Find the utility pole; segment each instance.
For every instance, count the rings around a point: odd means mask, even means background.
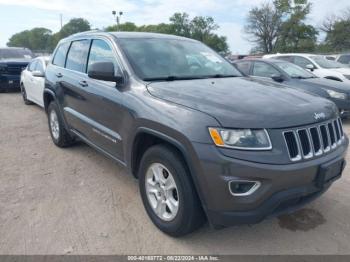
[[[122,17],[123,13],[124,12],[120,11],[117,16],[117,12],[113,10],[112,13],[112,14],[114,17],[117,24],[117,31],[121,30],[120,29],[119,26],[120,28],[121,15]]]
[[[61,12],[60,17],[60,26],[62,30],[63,24],[63,15]]]

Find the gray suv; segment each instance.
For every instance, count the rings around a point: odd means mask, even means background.
[[[344,158],[348,144],[336,106],[330,101],[273,83],[269,83],[242,76],[233,66],[212,50],[198,41],[175,36],[145,33],[125,33],[88,32],[74,35],[61,41],[58,45],[47,68],[44,101],[52,140],[58,147],[66,147],[78,140],[85,142],[123,166],[139,181],[140,191],[144,206],[153,223],[162,231],[173,236],[185,235],[200,227],[207,219],[214,228],[245,223],[257,223],[267,216],[293,211],[325,192],[335,180],[340,177],[345,164]]]

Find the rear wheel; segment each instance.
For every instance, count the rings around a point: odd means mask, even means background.
[[[74,141],[74,138],[70,135],[66,129],[61,116],[59,112],[57,104],[55,102],[51,102],[48,108],[48,121],[51,137],[54,143],[59,147],[67,147],[71,145]]]
[[[182,236],[192,232],[198,228],[204,223],[205,219],[199,200],[191,179],[190,174],[184,162],[177,152],[170,147],[163,145],[156,145],[147,150],[142,158],[139,173],[139,185],[142,199],[146,210],[153,223],[162,231],[172,236]]]
[[[22,82],[20,89],[21,87],[21,92],[23,100],[26,105],[29,105],[34,104],[32,102],[27,99],[27,94],[24,86]]]

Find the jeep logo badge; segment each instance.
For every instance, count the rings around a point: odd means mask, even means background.
[[[314,113],[314,119],[317,120],[321,119],[325,119],[326,117],[325,113],[321,112],[322,113]]]

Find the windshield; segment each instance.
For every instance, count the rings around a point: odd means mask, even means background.
[[[29,50],[25,49],[0,49],[0,59],[30,59],[34,57],[33,53]]]
[[[242,76],[238,70],[228,62],[209,48],[199,42],[173,39],[149,38],[126,38],[118,40],[136,74],[143,80],[169,80],[216,77]]]
[[[313,59],[320,67],[328,69],[335,68],[341,68],[345,66],[335,61],[328,60],[326,59],[322,56],[310,56],[309,58]]]
[[[287,62],[276,62],[275,65],[279,67],[282,70],[289,76],[292,78],[314,78],[315,76],[302,68],[294,64]]]

